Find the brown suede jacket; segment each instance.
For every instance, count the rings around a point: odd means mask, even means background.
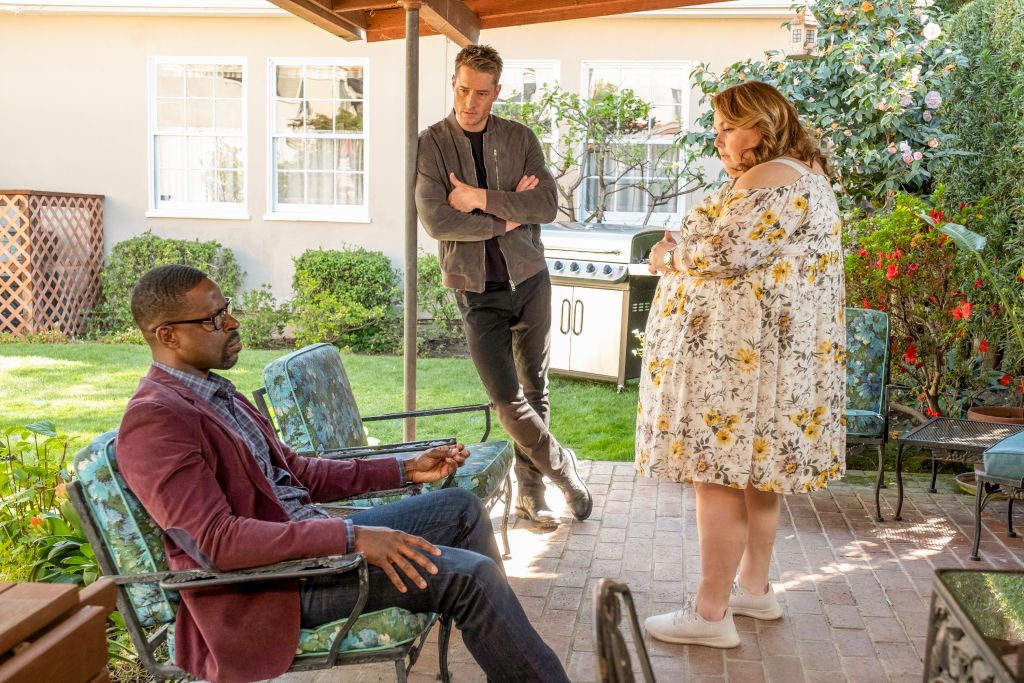
[[[444,284],[454,289],[482,292],[485,286],[485,240],[497,236],[505,258],[512,283],[517,284],[546,268],[539,224],[554,220],[557,213],[557,190],[555,182],[547,169],[540,143],[534,133],[526,126],[491,115],[483,139],[487,180],[486,213],[463,213],[448,205],[447,198],[453,187],[448,174],[453,172],[461,182],[476,186],[476,174],[471,144],[459,125],[453,111],[449,116],[424,130],[419,137],[415,199],[420,220],[428,234],[439,241],[439,255]],[[522,176],[535,175],[540,183],[531,190],[516,193],[515,189]],[[505,220],[522,224],[517,229],[506,231]]]

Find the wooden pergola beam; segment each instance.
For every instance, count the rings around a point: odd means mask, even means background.
[[[487,29],[577,19],[704,4],[714,0],[518,0],[514,2],[507,0],[466,0],[465,7],[479,18],[479,29]],[[381,8],[368,17],[366,35],[369,42],[398,39],[405,38],[405,19],[401,10]],[[428,23],[420,27],[421,35],[435,35],[442,32]],[[426,0],[423,5],[436,4],[433,0]]]
[[[357,41],[366,39],[367,22],[365,12],[351,11],[338,12],[334,11],[332,0],[327,0],[323,2],[316,0],[270,0],[271,3],[308,22],[332,34],[349,41]]]
[[[420,10],[420,15],[427,24],[438,33],[445,36],[461,47],[478,42],[481,26],[481,21],[479,16],[467,8],[466,4],[460,0],[424,0]]]
[[[383,9],[388,8],[395,8],[398,4],[397,0],[332,0],[331,4],[334,12],[362,11]]]

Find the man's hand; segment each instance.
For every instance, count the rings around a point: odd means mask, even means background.
[[[363,553],[368,563],[381,568],[398,590],[403,593],[407,592],[407,586],[396,568],[401,570],[415,586],[424,590],[427,585],[418,566],[431,574],[437,574],[437,568],[423,553],[441,556],[441,551],[423,538],[388,528],[356,525],[354,529],[355,533],[355,546],[352,551]]]
[[[537,177],[533,175],[524,175],[517,184],[515,191],[520,192],[531,190],[537,187],[539,181]],[[506,233],[516,229],[522,224],[514,221],[506,220]]]
[[[676,246],[676,242],[670,231],[665,231],[663,239],[655,244],[651,250],[648,259],[648,270],[653,275],[669,270],[664,266],[664,256],[666,252]]]
[[[469,454],[462,444],[455,444],[435,447],[424,452],[413,458],[406,460],[404,464],[407,479],[414,483],[428,483],[436,481],[455,472],[458,467],[462,465]]]
[[[463,213],[469,213],[476,209],[485,210],[486,206],[486,191],[482,189],[473,187],[460,181],[453,172],[448,175],[454,187],[448,196],[448,202],[451,207]]]

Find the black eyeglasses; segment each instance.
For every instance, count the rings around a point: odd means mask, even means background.
[[[218,331],[222,329],[226,317],[232,313],[232,302],[231,297],[225,297],[227,304],[208,318],[173,321],[164,322],[151,329],[151,332],[156,332],[157,329],[168,326],[186,324],[199,324],[208,332]]]

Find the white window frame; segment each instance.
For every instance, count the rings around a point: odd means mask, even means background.
[[[248,63],[245,57],[215,56],[151,56],[148,61],[147,78],[147,128],[148,206],[145,217],[198,218],[238,220],[250,220],[248,208],[249,190],[248,180],[250,163],[248,131]],[[162,206],[158,201],[159,190],[156,164],[157,124],[157,67],[164,64],[193,65],[240,65],[242,70],[242,127],[241,134],[244,165],[242,173],[243,199],[240,203],[215,202],[170,202]],[[216,136],[216,128],[210,134]]]
[[[603,67],[620,67],[639,68],[671,67],[680,69],[686,80],[681,84],[681,90],[684,94],[681,101],[680,124],[686,131],[690,126],[690,110],[692,87],[690,76],[692,69],[692,61],[688,60],[581,60],[580,97],[589,97],[591,85],[590,79],[592,69]],[[687,194],[678,198],[677,211],[670,213],[664,212],[651,214],[651,226],[656,225],[655,221],[662,223],[667,227],[676,227],[686,214],[691,195]],[[606,211],[605,216],[606,223],[639,224],[646,215],[646,211],[630,212]],[[585,217],[587,200],[584,180],[580,187],[578,201],[578,214],[581,220]],[[659,138],[653,138],[644,143],[649,145],[662,141],[666,143],[671,142],[671,137],[666,136]],[[584,174],[585,167],[580,167],[580,173]]]
[[[370,223],[369,205],[371,169],[370,164],[370,81],[369,58],[328,58],[272,57],[268,59],[267,80],[267,199],[265,220],[330,222],[335,223]],[[361,139],[363,143],[363,201],[361,205],[298,205],[292,204],[276,206],[277,190],[277,175],[274,156],[274,141],[277,137],[275,115],[276,83],[276,66],[303,66],[324,66],[361,67],[363,71],[363,128],[361,133],[335,133],[335,139]]]

